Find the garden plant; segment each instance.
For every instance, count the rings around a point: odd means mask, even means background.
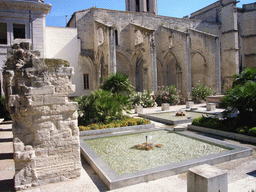
[[[234,75],[234,79],[233,88],[229,89],[226,93],[222,100],[221,107],[226,108],[226,109],[223,113],[223,117],[222,119],[206,117],[202,117],[194,120],[192,124],[195,125],[217,129],[249,135],[256,136],[256,69],[247,69],[240,74]],[[238,111],[238,115],[234,115],[236,111]]]

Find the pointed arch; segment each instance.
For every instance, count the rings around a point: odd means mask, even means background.
[[[195,87],[197,83],[201,82],[204,87],[206,85],[207,71],[207,64],[206,59],[202,53],[198,51],[191,53],[191,67],[192,87]]]
[[[130,62],[128,58],[123,54],[119,52],[117,52],[116,55],[116,60],[117,72],[121,72],[122,73],[130,76],[130,77],[132,76],[132,72]]]
[[[176,58],[175,54],[170,51],[165,55],[165,56],[162,64],[158,66],[160,69],[158,69],[158,74],[160,82],[163,85],[159,84],[159,86],[165,85],[163,86],[166,86],[175,85],[177,89],[181,90],[182,92],[182,69],[178,62],[177,58]]]

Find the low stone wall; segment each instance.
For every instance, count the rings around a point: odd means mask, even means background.
[[[80,136],[85,136],[96,135],[112,133],[119,132],[129,131],[138,130],[145,130],[155,128],[155,124],[148,124],[144,125],[131,126],[115,128],[110,128],[97,130],[81,131],[80,132]]]
[[[26,189],[31,187],[59,181],[64,181],[71,178],[79,177],[81,169],[80,153],[79,132],[77,122],[77,103],[68,101],[68,94],[75,91],[75,86],[71,84],[70,79],[74,72],[73,68],[69,67],[64,67],[67,63],[61,60],[48,60],[45,62],[37,57],[38,52],[28,51],[23,44],[15,45],[8,53],[8,58],[3,72],[4,76],[4,87],[6,98],[6,105],[11,115],[13,122],[13,126],[15,173],[15,190],[21,190]]]

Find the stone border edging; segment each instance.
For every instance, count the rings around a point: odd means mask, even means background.
[[[139,130],[146,129],[155,128],[155,124],[148,124],[144,125],[131,126],[115,128],[110,128],[95,130],[84,131],[80,131],[80,136],[84,136],[97,135],[110,133],[126,131],[135,130]]]
[[[222,130],[218,130],[204,127],[192,125],[188,125],[188,130],[198,131],[201,132],[208,133],[212,134],[229,138],[246,142],[250,142],[251,143],[256,144],[256,137],[249,136],[235,133],[223,131]]]

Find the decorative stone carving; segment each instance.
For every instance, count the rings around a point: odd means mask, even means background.
[[[74,72],[73,68],[67,66],[67,62],[62,60],[50,59],[45,60],[37,58],[38,52],[27,50],[28,45],[15,45],[8,52],[8,58],[3,71],[4,77],[4,88],[6,96],[7,107],[12,117],[13,123],[14,150],[15,172],[15,189],[20,190],[49,183],[67,180],[67,179],[79,177],[81,169],[79,136],[79,132],[77,122],[77,102],[68,102],[68,93],[74,92],[75,88],[70,79]]]

